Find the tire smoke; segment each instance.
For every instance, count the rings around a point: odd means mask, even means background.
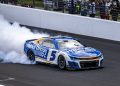
[[[25,41],[31,39],[36,39],[42,37],[46,37],[50,36],[48,34],[40,33],[35,33],[31,32],[28,28],[20,26],[19,23],[15,22],[12,24],[11,24],[6,20],[4,18],[1,14],[0,17],[0,61],[3,63],[15,63],[28,64],[32,64],[28,59],[26,55],[25,55],[23,50]]]

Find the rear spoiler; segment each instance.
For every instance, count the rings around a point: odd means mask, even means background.
[[[30,40],[25,41],[28,42],[33,41],[38,39],[32,39]]]

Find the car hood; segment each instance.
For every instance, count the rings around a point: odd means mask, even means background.
[[[86,57],[96,57],[101,55],[101,52],[91,47],[82,47],[84,48],[79,48],[69,49],[67,48],[62,50],[62,51],[67,53],[68,55],[74,57],[79,58],[83,57],[81,58]]]

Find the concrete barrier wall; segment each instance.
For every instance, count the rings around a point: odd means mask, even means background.
[[[104,20],[93,18],[85,17],[74,15],[60,13],[48,11],[41,10],[37,9],[27,8],[16,6],[6,5],[0,4],[0,14],[4,15],[6,19],[7,19],[11,22],[17,21],[18,22],[25,25],[37,27],[50,29],[55,30],[67,32],[77,34],[89,36],[101,38],[113,40],[118,41],[120,41],[120,22],[116,22],[112,21]]]

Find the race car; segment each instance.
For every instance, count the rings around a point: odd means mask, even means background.
[[[65,69],[69,68],[74,69],[80,69],[97,68],[102,67],[103,57],[102,53],[98,50],[94,48],[90,47],[87,47],[82,44],[78,41],[77,41],[78,39],[70,37],[62,36],[57,36],[55,37],[45,37],[37,39],[27,40],[24,45],[24,51],[30,61],[31,60],[33,62],[41,62],[51,64],[57,65],[60,69]]]

